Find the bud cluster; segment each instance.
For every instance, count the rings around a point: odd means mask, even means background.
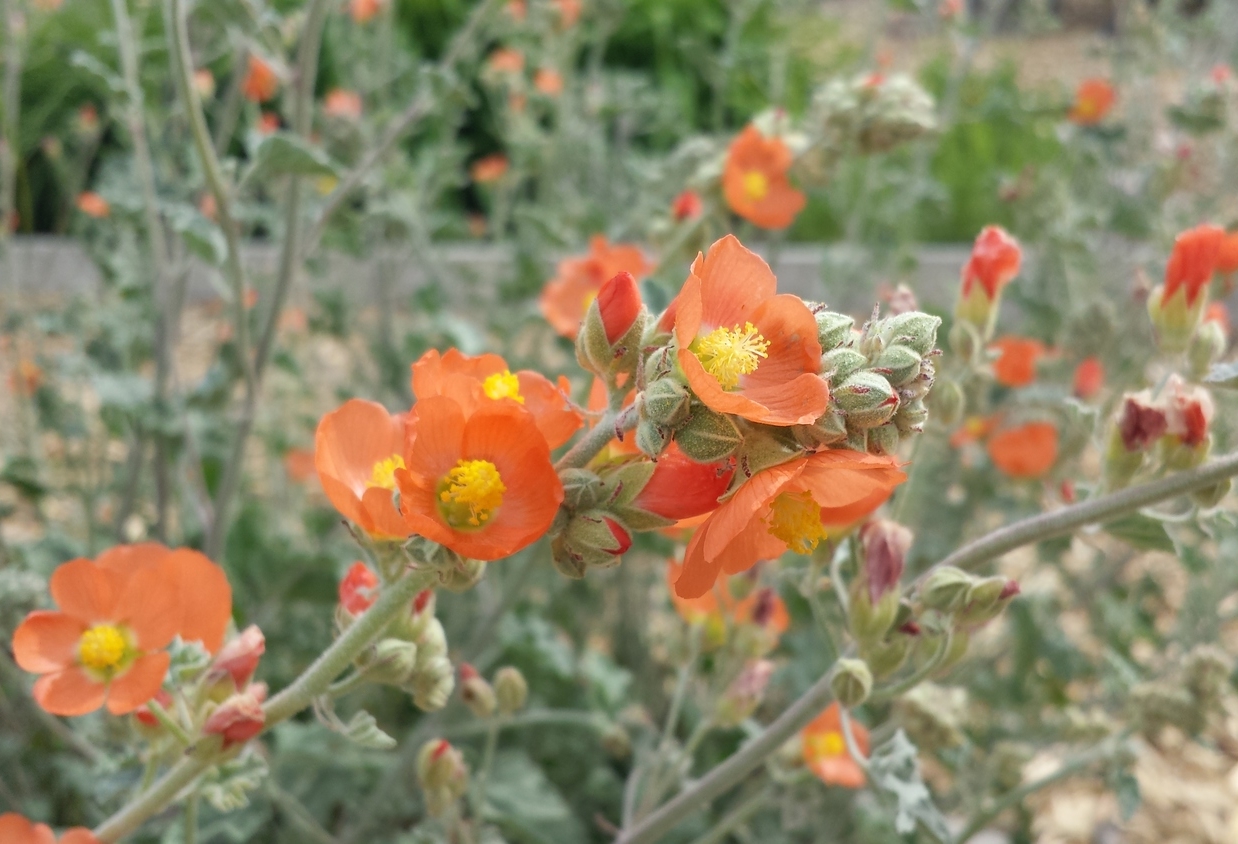
[[[1131,713],[1140,731],[1146,736],[1154,739],[1157,732],[1167,726],[1173,726],[1192,736],[1196,736],[1205,729],[1210,719],[1224,711],[1223,699],[1229,686],[1229,677],[1235,666],[1234,659],[1215,646],[1202,644],[1189,652],[1182,661],[1180,668],[1170,676],[1138,684],[1131,691],[1129,702]]]
[[[898,73],[893,74],[869,73],[846,79],[833,80],[819,88],[813,95],[812,116],[824,136],[827,146],[838,151],[858,150],[862,154],[876,154],[918,139],[936,130],[937,125],[935,104],[930,94],[909,75]]]
[[[1139,471],[1151,463],[1163,470],[1181,471],[1200,465],[1210,454],[1212,437],[1210,431],[1215,409],[1210,392],[1204,386],[1190,385],[1175,373],[1168,379],[1164,387],[1155,397],[1150,389],[1126,395],[1108,429],[1104,465],[1106,481],[1112,489],[1127,485]],[[1227,482],[1216,489],[1196,493],[1195,497],[1200,506],[1211,506],[1229,490]]]

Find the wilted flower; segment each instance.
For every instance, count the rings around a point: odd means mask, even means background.
[[[263,683],[255,683],[244,691],[230,697],[211,713],[202,728],[203,734],[221,736],[223,749],[247,742],[262,732],[265,725],[265,712],[262,704],[267,694],[267,686]]]
[[[254,674],[259,661],[265,650],[265,636],[256,625],[250,625],[222,648],[216,656],[210,671],[211,676],[222,678],[226,676],[231,678],[235,688],[239,690],[245,688]]]

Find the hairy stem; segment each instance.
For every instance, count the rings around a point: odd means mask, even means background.
[[[622,412],[608,411],[587,434],[578,441],[556,464],[556,469],[560,471],[571,468],[581,468],[585,465],[622,432],[630,431],[636,427],[638,419],[636,412]]]

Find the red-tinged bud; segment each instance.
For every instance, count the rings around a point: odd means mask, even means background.
[[[422,613],[430,603],[434,596],[433,590],[427,589],[418,593],[414,600],[413,605],[414,612],[418,614]]]
[[[746,665],[724,693],[716,705],[713,722],[718,726],[726,728],[738,726],[753,714],[762,701],[775,667],[772,661],[760,659]]]
[[[459,668],[460,692],[461,699],[477,718],[487,719],[494,714],[497,704],[496,693],[492,687],[476,670],[473,666],[467,663],[462,663]]]
[[[602,285],[596,300],[598,305],[607,340],[613,345],[630,329],[639,316],[642,305],[639,287],[633,275],[623,270]]]
[[[621,271],[602,285],[596,298],[589,306],[583,323],[576,339],[576,356],[583,368],[599,376],[613,378],[625,373],[631,378],[640,362],[641,339],[648,317],[641,301],[639,286],[631,273]]]
[[[1167,399],[1166,417],[1167,421],[1166,433],[1177,438],[1182,445],[1191,448],[1198,448],[1206,442],[1215,409],[1211,395],[1205,388],[1197,386],[1188,386],[1179,376],[1175,375],[1170,377],[1166,387]]]
[[[922,634],[922,629],[918,623],[912,620],[906,622],[898,628],[899,631],[909,636],[918,636]]]
[[[677,221],[694,220],[702,214],[703,204],[699,194],[690,189],[686,189],[677,196],[672,204],[672,215]]]
[[[468,771],[461,753],[445,740],[432,740],[423,745],[418,754],[416,770],[426,803],[427,812],[433,817],[442,816],[468,789]]]
[[[864,554],[863,568],[860,576],[866,583],[870,601],[875,604],[892,591],[896,591],[904,571],[906,557],[913,543],[914,536],[911,530],[891,520],[879,519],[863,525],[860,536]]]
[[[364,563],[359,561],[353,564],[339,585],[339,603],[345,610],[353,615],[360,615],[372,605],[377,596],[379,581],[377,574]]]
[[[698,463],[688,458],[673,442],[659,457],[649,481],[632,502],[635,507],[676,521],[695,517],[717,509],[719,498],[727,491],[735,471],[734,459],[728,459],[712,463]]]
[[[137,721],[143,726],[149,728],[158,728],[160,725],[158,718],[153,714],[147,704],[143,704],[134,711],[134,715]],[[165,709],[172,703],[172,699],[169,693],[161,689],[155,694],[154,701]]]
[[[1076,499],[1076,491],[1074,483],[1069,480],[1063,480],[1059,486],[1059,494],[1063,501],[1068,504],[1074,503]]]
[[[615,520],[608,518],[603,519],[609,529],[617,544],[617,548],[610,552],[617,557],[621,556],[629,550],[632,544],[632,540],[631,536],[627,530]]]
[[[1021,594],[1021,588],[1018,582],[1014,580],[1008,580],[999,594],[999,600],[1007,600]]]
[[[463,683],[480,677],[480,673],[469,663],[460,663],[458,668],[460,680]]]
[[[983,229],[975,242],[971,256],[963,269],[959,301],[956,307],[957,318],[974,326],[986,340],[991,334],[1002,290],[1020,271],[1022,254],[1020,244],[999,226],[988,226]]]
[[[1164,288],[1164,299],[1169,301],[1181,288],[1184,292],[1188,306],[1195,303],[1210,281],[1216,270],[1225,240],[1225,231],[1216,225],[1201,225],[1178,235],[1166,268]]]
[[[266,684],[254,683],[245,692],[233,696],[224,701],[208,718],[203,727],[203,733],[207,735],[218,735],[222,737],[224,749],[247,742],[261,732],[265,724],[265,715],[262,704],[266,697],[267,689]]]
[[[220,679],[230,676],[236,690],[242,690],[249,682],[265,649],[265,636],[256,625],[251,625],[223,647],[216,656],[210,673],[213,678]]]
[[[1105,373],[1103,365],[1097,357],[1089,357],[1079,363],[1075,370],[1073,388],[1074,395],[1082,400],[1088,400],[1094,397],[1101,389],[1104,383]]]
[[[766,627],[771,623],[777,610],[778,597],[772,588],[766,587],[759,590],[756,594],[751,616],[752,622],[760,627]]]

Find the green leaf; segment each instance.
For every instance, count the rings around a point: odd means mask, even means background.
[[[364,710],[359,710],[350,720],[347,725],[347,737],[362,747],[379,750],[391,750],[399,743],[379,728],[373,715]]]
[[[487,788],[487,817],[500,827],[509,840],[523,844],[575,844],[588,839],[584,825],[572,813],[568,803],[536,764],[524,752],[508,751],[496,757]]]
[[[1214,364],[1203,379],[1204,382],[1215,386],[1234,389],[1238,387],[1238,360]]]
[[[1141,805],[1142,799],[1140,787],[1138,779],[1128,770],[1123,770],[1113,775],[1111,784],[1117,798],[1121,819],[1125,822],[1130,821]]]
[[[915,831],[918,823],[941,842],[949,842],[951,837],[943,816],[932,801],[931,794],[921,778],[916,746],[909,740],[903,730],[899,729],[894,737],[873,752],[869,761],[869,778],[874,785],[895,798],[895,828],[900,834],[907,835]]]
[[[338,176],[338,170],[324,151],[311,145],[299,136],[288,132],[277,132],[264,138],[255,150],[255,161],[242,181],[277,175],[324,176]]]
[[[1141,550],[1154,550],[1172,553],[1176,551],[1175,545],[1161,522],[1142,514],[1132,514],[1107,523],[1103,526],[1109,534]]]
[[[164,207],[164,212],[172,228],[180,234],[189,250],[194,254],[215,266],[222,266],[227,254],[226,239],[219,227],[193,207],[182,204],[175,204]]]

